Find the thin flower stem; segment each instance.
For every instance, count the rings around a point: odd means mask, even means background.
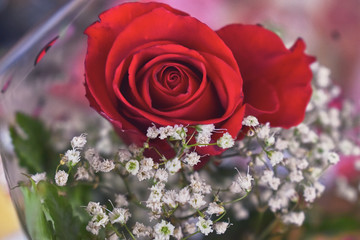
[[[184,145],[187,146],[187,145],[191,140],[194,136],[196,132],[197,131],[194,131],[188,140]]]
[[[196,210],[200,216],[204,218],[205,216],[202,212],[197,209]]]
[[[123,234],[119,233],[117,229],[111,224],[110,223],[110,227],[115,233],[119,238],[124,237]]]
[[[197,144],[187,145],[185,146],[188,148],[189,148],[197,146],[213,146],[218,144],[216,143],[202,144],[195,143]]]
[[[185,240],[197,234],[198,233],[200,233],[200,230],[197,231],[189,235],[184,238],[180,239],[182,240]]]
[[[130,230],[125,223],[124,225],[123,225],[133,240],[137,240],[136,239],[133,234],[132,234]]]
[[[222,205],[229,204],[237,202],[242,200],[248,196],[250,192],[251,191],[246,191],[246,194],[243,196],[234,200],[228,202],[224,202],[220,204]]]
[[[157,148],[154,147],[150,147],[149,149],[153,149],[160,157],[162,160],[164,157],[164,155],[160,153],[157,149]]]
[[[167,213],[168,217],[169,217],[177,210],[178,206],[175,207],[175,208],[168,212]]]
[[[272,220],[274,221],[268,225],[262,233],[257,239],[257,240],[261,240],[266,239],[271,232],[277,225],[279,221],[277,217],[276,219]]]
[[[226,211],[224,211],[224,212],[220,217],[213,221],[213,223],[215,223],[219,221],[226,215]]]

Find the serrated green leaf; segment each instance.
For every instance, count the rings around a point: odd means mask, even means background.
[[[15,152],[19,159],[20,165],[28,170],[32,174],[46,171],[51,172],[55,169],[56,163],[56,157],[57,157],[52,148],[49,141],[50,139],[50,132],[46,129],[44,125],[39,119],[33,118],[29,116],[22,113],[16,113],[16,126],[10,126],[10,133]]]

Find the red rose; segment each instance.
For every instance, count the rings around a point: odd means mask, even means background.
[[[281,40],[273,33],[259,26],[232,25],[215,32],[206,25],[182,12],[160,3],[128,3],[110,9],[99,16],[100,20],[87,28],[85,32],[88,36],[88,49],[85,63],[87,96],[91,106],[112,123],[115,128],[128,143],[142,144],[146,139],[146,129],[154,123],[158,126],[181,124],[186,125],[207,124],[212,123],[218,128],[226,129],[234,138],[238,135],[245,112],[258,117],[261,122],[269,122],[274,126],[290,127],[301,122],[311,94],[310,83],[312,76],[309,66],[312,60],[304,54],[304,44],[300,39],[289,51],[285,48]],[[206,147],[208,154],[219,154],[221,149]],[[220,136],[215,134],[214,140]]]

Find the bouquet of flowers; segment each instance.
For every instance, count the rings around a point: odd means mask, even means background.
[[[360,149],[357,145],[359,120],[355,106],[341,96],[341,90],[331,82],[329,70],[316,62],[315,58],[305,53],[305,42],[300,38],[288,49],[277,34],[259,25],[232,24],[215,31],[189,14],[162,3],[146,3],[132,2],[115,6],[101,13],[99,19],[84,29],[88,41],[80,42],[87,50],[76,61],[76,75],[84,84],[67,85],[60,95],[73,91],[75,97],[83,91],[92,109],[103,117],[91,117],[88,110],[64,119],[55,128],[37,117],[19,112],[9,130],[13,151],[22,167],[25,178],[15,186],[23,195],[23,217],[28,236],[35,239],[226,239],[290,239],[310,237],[320,229],[329,229],[332,223],[320,220],[313,215],[326,216],[326,211],[315,210],[316,201],[334,181],[337,194],[350,202],[357,202],[357,191],[346,178],[329,179],[329,174],[342,156],[360,155]],[[356,225],[360,219],[352,218],[345,223]],[[48,94],[57,95],[60,87],[49,90]],[[61,37],[51,40],[48,47],[61,41]],[[39,55],[35,63],[42,64],[43,55]],[[360,161],[353,164],[360,168]]]

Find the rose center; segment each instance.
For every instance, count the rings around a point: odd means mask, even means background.
[[[184,76],[181,70],[174,66],[164,66],[160,74],[159,78],[163,86],[169,89],[173,89],[179,84],[180,84]]]

